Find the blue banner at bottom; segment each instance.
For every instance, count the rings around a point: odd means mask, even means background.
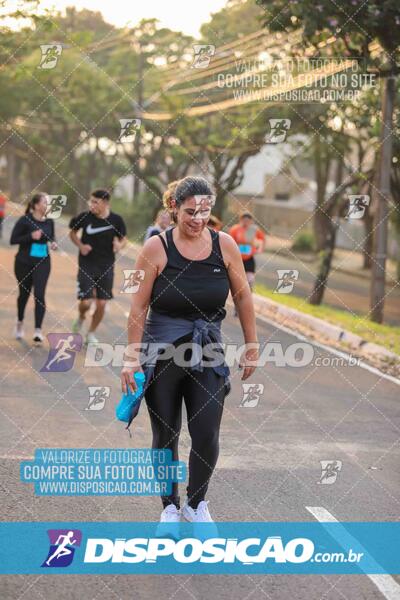
[[[0,574],[264,574],[399,574],[400,522],[333,522],[326,523],[304,522],[229,522],[208,523],[89,522],[5,522],[0,524],[1,539],[0,550]]]

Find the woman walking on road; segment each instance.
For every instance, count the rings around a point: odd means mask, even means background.
[[[18,282],[19,293],[17,301],[17,321],[15,331],[16,340],[24,338],[23,324],[26,305],[33,287],[35,306],[35,329],[33,341],[40,344],[43,340],[41,329],[46,307],[45,302],[45,291],[51,268],[49,249],[56,250],[57,246],[55,239],[55,233],[54,220],[47,218],[48,196],[44,193],[37,193],[29,201],[24,215],[15,224],[11,234],[10,244],[19,244],[19,249],[15,258],[14,272]]]
[[[129,353],[125,354],[126,364],[121,373],[122,390],[135,390],[134,373],[143,369],[146,376],[144,395],[150,417],[153,436],[152,449],[171,449],[174,462],[178,460],[178,441],[181,428],[182,397],[186,406],[191,444],[187,497],[181,512],[177,483],[173,483],[171,496],[161,496],[163,508],[160,521],[165,522],[179,521],[181,515],[189,522],[212,522],[205,497],[219,453],[219,432],[225,397],[230,390],[229,369],[225,363],[215,366],[207,366],[202,356],[195,352],[194,345],[203,347],[210,342],[221,344],[221,323],[226,314],[225,303],[230,289],[239,314],[245,342],[252,344],[253,349],[243,353],[240,366],[244,368],[242,380],[246,379],[253,373],[258,356],[254,308],[240,253],[234,240],[227,234],[215,231],[207,226],[211,211],[212,189],[205,179],[198,177],[187,177],[179,182],[169,203],[176,226],[149,239],[144,245],[136,261],[135,269],[144,271],[144,278],[133,297],[128,324],[128,344],[151,342],[171,345],[175,348],[171,358],[154,360],[151,367],[148,358],[140,364],[135,359],[129,364]],[[181,345],[191,343],[190,367],[180,366],[177,359]]]

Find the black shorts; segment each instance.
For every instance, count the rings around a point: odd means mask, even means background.
[[[256,268],[255,261],[254,257],[253,256],[248,259],[243,261],[245,272],[250,272],[255,273]]]
[[[112,289],[113,285],[114,273],[113,265],[104,267],[102,269],[85,266],[79,266],[77,281],[77,298],[81,300],[95,297],[99,299],[108,300],[113,298]]]

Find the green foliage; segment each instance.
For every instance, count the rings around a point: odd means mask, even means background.
[[[297,234],[293,242],[291,249],[295,252],[313,252],[315,248],[315,238],[312,232],[302,231]]]
[[[112,210],[123,216],[127,226],[128,233],[128,237],[137,242],[142,242],[147,228],[154,220],[155,213],[162,207],[161,203],[152,193],[147,192],[139,194],[134,203],[130,202],[125,198],[112,198]]]
[[[263,145],[268,123],[262,105],[247,105],[226,113],[222,111],[203,116],[187,116],[184,111],[194,105],[218,99],[219,89],[213,89],[199,98],[198,87],[205,82],[213,82],[213,78],[206,74],[204,81],[188,69],[196,40],[182,33],[159,27],[155,19],[145,19],[130,29],[119,29],[105,22],[100,12],[68,8],[64,14],[48,11],[45,16],[32,15],[30,24],[19,30],[3,29],[3,44],[0,50],[0,59],[4,66],[0,74],[0,116],[5,124],[0,131],[0,143],[17,162],[19,183],[9,190],[14,198],[21,192],[25,194],[38,187],[50,193],[66,193],[70,210],[79,209],[93,185],[111,188],[118,178],[133,173],[142,181],[141,188],[158,202],[168,182],[185,176],[189,171],[203,174],[213,182],[217,193],[216,213],[222,214],[227,196],[241,183],[245,161]],[[262,12],[252,1],[230,0],[226,8],[215,14],[202,30],[203,41],[220,46],[259,29]],[[171,113],[171,119],[143,118],[140,133],[134,143],[118,143],[120,128],[119,119],[140,117],[143,111],[151,113]],[[40,44],[61,43],[62,51],[55,69],[40,69]],[[135,205],[140,206],[138,219],[147,212],[140,198],[135,198]],[[179,93],[186,84],[192,95]],[[232,51],[226,61],[231,64],[235,57]],[[1,181],[2,188],[8,189],[8,182]],[[189,77],[181,79],[184,71]],[[149,211],[153,217],[152,202]]]
[[[368,44],[376,39],[389,54],[398,53],[400,42],[400,5],[398,0],[337,0],[263,0],[256,0],[256,4],[265,10],[264,24],[273,31],[292,30],[302,28],[304,37],[307,42],[315,45],[335,35],[341,42],[332,48],[332,52],[353,57],[357,56],[371,60]],[[383,56],[384,62],[387,62],[388,56]]]
[[[264,15],[264,11],[252,0],[228,0],[225,7],[213,14],[210,21],[201,26],[201,33],[204,40],[217,46],[226,44],[239,38],[253,33],[260,28]]]

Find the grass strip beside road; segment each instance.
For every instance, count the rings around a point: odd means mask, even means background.
[[[400,355],[400,327],[375,323],[371,321],[364,315],[355,315],[347,311],[342,310],[325,305],[315,306],[308,303],[307,300],[290,294],[282,294],[274,293],[272,290],[261,284],[256,284],[254,290],[258,294],[268,298],[276,302],[323,320],[358,335],[369,342],[381,345],[393,352]]]

